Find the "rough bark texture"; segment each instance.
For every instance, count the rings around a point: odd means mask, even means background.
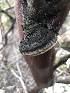
[[[53,39],[56,41],[56,38],[55,38],[63,22],[64,22],[64,18],[65,19],[68,12],[68,3],[70,0],[53,0],[49,2],[48,0],[27,0],[27,3],[25,0],[19,1],[21,0],[15,0],[16,4],[15,2],[15,8],[17,21],[19,29],[17,30],[19,30],[20,38],[22,39],[21,44],[20,52],[21,50],[22,54],[25,54],[24,57],[26,61],[30,67],[31,71],[36,82],[39,87],[39,88],[43,88],[48,87],[51,85],[52,85],[53,79],[53,64],[55,56],[55,52],[54,48],[51,47],[56,42],[51,43],[53,44],[48,47],[46,47],[50,49],[49,51],[43,50],[44,51],[42,55],[39,50],[41,46],[41,50],[44,49],[43,45],[46,46],[48,44],[49,46],[49,42],[52,41],[53,41]],[[43,35],[43,37],[42,36],[42,34],[44,31],[40,31],[43,30],[46,29],[45,32],[45,33],[43,34],[46,34],[48,30],[50,33],[46,35],[46,43],[47,44],[42,44],[41,40],[39,43],[40,47],[39,48],[37,44],[37,47],[34,46],[34,47],[30,44],[34,44],[39,42],[35,42],[40,40],[40,38],[40,34],[42,38],[41,38],[43,41],[44,39],[42,39],[45,36],[45,35]],[[39,51],[39,55],[34,55],[36,56],[31,55],[31,51],[33,55],[33,53],[38,53]],[[35,41],[36,40],[29,42],[29,41],[34,39],[38,39]],[[52,39],[52,35],[54,33],[54,37]],[[38,36],[37,31],[38,33],[39,31],[39,39]],[[24,31],[24,38],[23,35],[23,29]],[[50,37],[49,40],[48,38],[47,40],[48,36]],[[31,49],[29,52],[30,47]],[[22,2],[22,6],[21,4]],[[24,23],[24,27],[23,25]],[[49,48],[50,46],[51,48]],[[31,50],[33,49],[33,51]],[[33,93],[32,91],[31,93]],[[34,48],[35,47],[35,50]]]
[[[47,51],[51,49],[56,43],[57,37],[56,37],[61,26],[65,19],[68,12],[68,3],[66,6],[65,3],[64,1],[63,6],[62,4],[59,0],[59,2],[54,1],[56,2],[51,2],[50,0],[50,5],[48,1],[47,2],[44,0],[37,1],[35,0],[27,0],[27,5],[24,1],[25,0],[21,0],[23,1],[22,6],[23,7],[24,23],[24,36],[20,44],[20,52],[25,55],[38,55],[42,54]],[[55,8],[56,9],[50,10],[51,9],[52,9],[52,3],[54,4]],[[56,8],[56,5],[57,7],[59,3],[61,7],[61,4],[62,6],[60,9],[60,7]],[[63,11],[64,10],[66,11]]]

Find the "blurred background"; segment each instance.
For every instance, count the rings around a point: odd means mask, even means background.
[[[35,84],[35,81],[34,81],[31,73],[29,68],[27,64],[23,58],[19,51],[19,36],[18,34],[16,22],[14,10],[14,0],[0,0],[0,93],[25,93],[24,90],[25,87],[27,91],[29,89]],[[70,93],[70,10],[69,12],[66,19],[59,32],[58,38],[58,42],[55,47],[56,51],[56,56],[55,60],[54,65],[58,63],[62,59],[61,63],[61,67],[59,63],[58,67],[54,73],[54,80],[53,87],[42,89],[44,90],[39,91],[39,93]]]

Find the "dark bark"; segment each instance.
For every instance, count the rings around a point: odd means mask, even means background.
[[[42,53],[34,56],[30,54],[30,52],[26,49],[26,53],[27,52],[29,52],[29,54],[27,53],[27,55],[23,52],[25,51],[22,51],[24,49],[24,44],[26,44],[28,46],[28,42],[25,42],[25,41],[29,39],[33,40],[33,38],[29,37],[28,34],[31,35],[35,35],[35,36],[38,34],[34,33],[37,31],[33,28],[35,27],[35,23],[39,24],[36,26],[38,33],[41,27],[42,27],[48,31],[51,31],[51,35],[53,32],[56,36],[57,35],[59,30],[65,19],[67,14],[68,14],[69,9],[68,8],[68,4],[70,1],[70,0],[49,0],[51,1],[47,0],[21,0],[23,1],[19,0],[15,0],[15,6],[16,18],[18,25],[18,29],[20,36],[21,41],[23,39],[22,43],[21,47],[22,45],[22,50],[21,50],[23,55],[24,53],[24,57],[30,68],[34,78],[36,82],[39,87],[39,88],[48,87],[51,85],[52,85],[53,79],[53,74],[54,70],[59,66],[54,66],[54,67],[53,69],[53,64],[55,56],[55,51],[53,47],[52,49],[52,47],[47,50],[49,51],[45,51]],[[32,52],[41,52],[37,50],[39,47],[37,47],[35,51],[33,51],[29,50]],[[53,42],[51,46],[53,46],[54,43]],[[41,49],[43,48],[42,46],[44,45],[41,45]],[[47,41],[50,42],[50,39]],[[24,36],[23,34],[24,31]],[[50,36],[49,34],[48,36]],[[23,43],[24,41],[25,43]],[[49,44],[48,42],[47,44]],[[42,36],[42,33],[41,34]],[[29,43],[30,44],[30,41]],[[32,45],[29,45],[30,46]]]
[[[45,53],[42,54],[37,56],[24,56],[25,59],[28,64],[29,65],[34,78],[39,87],[43,88],[46,87],[51,86],[53,81],[53,64],[55,56],[55,51],[53,47],[52,49],[51,49]]]

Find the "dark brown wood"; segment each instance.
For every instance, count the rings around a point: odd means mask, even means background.
[[[28,1],[26,3],[26,5],[28,9],[27,13],[28,12],[29,12],[28,15],[29,18],[37,22],[41,19],[42,21],[42,16],[47,18],[46,19],[46,20],[52,27],[51,34],[52,32],[52,31],[56,33],[54,34],[58,34],[58,32],[65,19],[67,15],[69,10],[68,7],[68,2],[70,2],[70,0],[27,0]],[[46,51],[42,54],[36,56],[35,54],[35,56],[31,55],[25,55],[23,56],[24,58],[28,64],[30,68],[34,78],[38,86],[36,86],[32,89],[34,90],[29,91],[29,93],[37,93],[40,88],[43,88],[51,86],[53,82],[53,72],[54,70],[53,65],[55,57],[55,51],[54,47],[52,48],[46,52]],[[18,24],[18,29],[20,36],[20,41],[23,37],[24,24],[24,21],[23,21],[25,17],[21,16],[23,15],[21,14],[26,15],[24,14],[26,10],[26,8],[24,9],[24,7],[21,9],[21,5],[22,1],[25,1],[25,0],[15,0],[16,3],[15,4],[16,19]],[[55,29],[52,29],[54,28],[57,28],[55,27],[59,25],[60,26],[59,28],[55,30]],[[46,13],[46,15],[44,16],[43,15]],[[36,87],[36,92],[35,90]],[[25,10],[24,12],[23,10],[24,10]],[[49,2],[51,3],[48,3]]]
[[[48,51],[40,55],[36,56],[31,56],[27,55],[29,56],[24,56],[24,57],[26,61],[30,67],[31,71],[36,82],[39,87],[44,88],[52,85],[53,81],[53,64],[55,56],[55,49],[53,48]]]

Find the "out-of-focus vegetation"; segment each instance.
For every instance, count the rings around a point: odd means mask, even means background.
[[[1,13],[1,20],[2,20],[3,28],[5,33],[6,33],[10,27],[12,23],[13,20],[10,17],[11,16],[14,19],[15,18],[15,14],[14,14],[14,0],[0,0],[0,13]],[[9,16],[9,15],[11,15]]]

